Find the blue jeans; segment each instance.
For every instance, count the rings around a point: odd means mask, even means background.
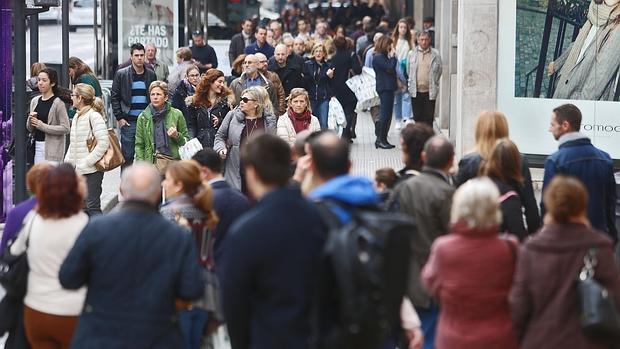
[[[324,100],[311,100],[311,104],[312,114],[318,118],[320,123],[321,129],[328,129],[328,124],[327,119],[328,121],[329,105],[329,99]]]
[[[416,312],[417,312],[421,322],[421,327],[424,337],[424,344],[423,349],[435,349],[435,337],[439,314],[439,307],[435,303],[431,303],[430,308],[415,307]]]
[[[130,121],[128,126],[121,127],[120,129],[121,137],[120,141],[123,155],[125,159],[125,163],[123,164],[122,169],[132,165],[134,160],[135,150],[135,140],[136,128],[137,120]]]
[[[181,311],[179,314],[179,327],[183,337],[184,349],[200,349],[204,332],[208,319],[208,313],[206,310],[198,308],[194,308],[190,310]]]
[[[397,121],[407,120],[412,118],[412,114],[411,95],[407,91],[403,91],[397,90],[395,93],[394,108],[394,113],[396,122]]]

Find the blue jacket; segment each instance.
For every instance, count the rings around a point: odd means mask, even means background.
[[[59,278],[61,285],[68,289],[77,289],[83,286],[88,286],[85,304],[72,340],[72,348],[137,348],[180,348],[182,343],[176,320],[175,298],[193,300],[203,296],[204,286],[194,244],[189,233],[160,215],[155,208],[144,203],[126,202],[119,212],[92,219],[84,229],[60,269]]]
[[[321,65],[318,64],[315,59],[310,59],[304,63],[303,72],[305,87],[309,94],[310,99],[318,101],[328,100],[332,97],[332,93],[330,85],[330,80],[326,73],[330,67],[330,63],[325,62]]]
[[[613,170],[613,163],[611,157],[605,152],[593,146],[589,138],[575,133],[572,139],[560,144],[559,149],[545,160],[544,170],[543,192],[552,179],[557,174],[563,174],[578,177],[586,187],[589,197],[588,204],[588,216],[593,227],[607,233],[613,240],[617,242],[617,232],[615,224],[616,185]],[[541,202],[541,217],[545,215],[544,206]]]
[[[220,265],[223,308],[232,346],[238,349],[265,349],[284,348],[289,349],[306,348],[311,333],[310,308],[320,256],[325,237],[325,230],[316,208],[304,199],[298,189],[280,188],[265,195],[256,206],[245,214],[231,227],[223,247],[223,261]]]
[[[342,224],[348,223],[351,218],[350,212],[345,207],[371,207],[379,205],[379,197],[373,186],[372,182],[366,178],[347,175],[343,175],[332,179],[318,187],[309,194],[309,198],[315,201],[326,201],[324,200],[336,201],[342,204],[341,206],[329,206],[333,213],[337,215]]]
[[[379,94],[384,91],[396,91],[397,87],[397,79],[396,70],[397,60],[395,57],[389,58],[384,54],[375,54],[372,63],[374,71],[375,69],[376,81],[376,90]]]
[[[214,232],[215,236],[214,249],[215,262],[216,260],[216,267],[221,259],[221,247],[232,224],[242,215],[249,210],[251,206],[248,200],[240,191],[232,188],[226,181],[222,180],[211,183],[214,196],[213,204],[219,220]]]
[[[256,41],[246,47],[244,53],[247,54],[253,54],[260,53],[264,54],[267,58],[267,59],[271,58],[274,54],[274,50],[276,49],[266,42],[264,43],[262,47],[259,47],[257,42]]]

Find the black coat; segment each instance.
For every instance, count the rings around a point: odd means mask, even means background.
[[[182,80],[178,85],[176,89],[172,95],[171,102],[171,106],[181,111],[184,117],[187,125],[189,123],[189,116],[188,109],[187,105],[185,101],[186,97],[194,94],[195,88],[189,84],[186,80]]]
[[[273,57],[269,59],[269,63],[268,70],[277,73],[282,83],[286,96],[288,96],[293,88],[303,88],[304,86],[303,75],[304,59],[296,54],[291,54],[287,59],[286,64],[283,68],[279,66]]]
[[[350,50],[338,50],[331,59],[331,64],[334,69],[334,75],[331,81],[332,90],[334,91],[335,96],[341,104],[346,113],[351,112],[355,109],[357,102],[355,95],[346,84],[346,82],[351,75],[358,75],[363,71],[358,57]]]
[[[72,348],[177,348],[182,346],[181,336],[176,319],[175,299],[195,300],[203,295],[204,285],[194,243],[190,234],[182,228],[162,217],[155,208],[139,202],[125,202],[121,211],[92,219],[82,231],[61,267],[59,277],[61,285],[68,289],[77,289],[84,286],[88,288],[83,311],[73,337]]]
[[[307,347],[311,332],[310,309],[318,266],[325,233],[321,218],[315,207],[304,199],[298,189],[281,188],[273,191],[264,196],[254,208],[239,218],[230,230],[223,248],[223,260],[221,264],[223,307],[231,342],[233,348],[271,349],[276,348],[298,349]]]
[[[385,54],[379,54],[375,53],[372,64],[375,71],[376,77],[376,90],[379,94],[384,91],[389,91],[393,92],[396,91],[397,87],[396,67],[397,61],[394,57],[390,58]]]
[[[131,109],[132,89],[133,78],[136,73],[132,65],[127,67],[120,69],[115,73],[111,91],[110,99],[114,116],[117,120],[128,119],[128,113]],[[144,73],[145,83],[147,90],[152,82],[157,80],[156,74],[152,70],[144,68]]]
[[[240,55],[244,53],[246,47],[244,38],[241,32],[234,35],[231,39],[229,50],[229,60],[231,67],[235,59]],[[255,41],[253,34],[250,38],[250,43]]]
[[[513,234],[521,241],[525,240],[528,234],[524,224],[523,218],[522,201],[519,192],[522,192],[519,186],[515,184],[504,183],[496,179],[493,179],[500,193],[500,208],[502,215],[502,223],[500,227],[500,232]]]
[[[214,196],[213,202],[214,208],[219,220],[214,232],[215,237],[214,246],[214,254],[217,266],[222,257],[220,248],[225,241],[226,236],[232,224],[243,214],[250,209],[251,205],[249,201],[240,191],[232,188],[226,181],[222,180],[211,183]]]
[[[201,143],[204,148],[213,148],[215,135],[222,121],[226,115],[231,109],[226,97],[217,102],[210,110],[203,106],[190,105],[187,109],[188,113],[187,122],[188,120],[188,130],[190,137],[196,137]],[[214,125],[213,120],[214,117],[218,119],[217,127]]]
[[[329,62],[325,62],[322,64],[318,64],[313,58],[305,62],[303,72],[305,87],[309,94],[310,99],[318,101],[329,100],[332,96],[332,92],[330,86],[330,80],[326,73],[330,66]]]

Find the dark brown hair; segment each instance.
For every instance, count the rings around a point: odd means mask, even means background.
[[[587,191],[583,184],[576,178],[563,175],[555,175],[545,190],[543,196],[543,200],[546,210],[557,223],[567,223],[570,218],[578,216],[585,213],[587,209],[588,195]]]
[[[433,128],[423,123],[417,123],[415,124],[409,124],[401,131],[401,135],[404,149],[407,154],[407,163],[405,164],[407,168],[419,171],[422,170],[423,162],[420,156],[426,142],[435,135]]]
[[[398,178],[393,168],[385,167],[387,168],[383,168],[376,170],[375,175],[375,180],[377,183],[381,183],[385,185],[389,189],[393,188],[396,183]]]
[[[207,107],[207,108],[211,106],[211,104],[208,98],[210,88],[213,83],[220,77],[224,77],[224,73],[217,69],[209,69],[204,75],[196,88],[194,96],[194,104]],[[228,96],[232,93],[230,89],[223,84],[221,93],[217,94],[217,99],[221,99]]]
[[[378,40],[375,46],[375,54],[385,54],[387,55],[393,42],[392,38],[386,35],[382,35]]]
[[[72,78],[72,82],[74,85],[77,79],[77,78],[85,74],[89,74],[94,76],[94,74],[91,68],[84,62],[79,58],[77,57],[71,56],[73,57],[69,57],[68,64],[69,68],[74,69],[75,71],[74,77]]]
[[[579,131],[580,129],[582,118],[582,114],[578,107],[572,104],[565,104],[553,109],[553,113],[555,114],[556,120],[561,125],[565,120],[570,126],[573,131]]]
[[[400,23],[404,23],[406,26],[406,30],[405,39],[409,45],[409,49],[413,49],[413,38],[411,32],[411,28],[409,23],[404,17],[397,22],[393,32],[392,39],[394,43],[397,43],[400,38],[399,30],[398,27]]]
[[[36,195],[38,199],[37,211],[43,218],[56,219],[66,218],[72,216],[80,211],[83,206],[84,192],[78,187],[80,186],[78,176],[73,168],[70,164],[65,163],[52,167],[42,175],[40,183],[37,187]]]
[[[523,177],[521,173],[521,156],[517,147],[512,141],[507,138],[500,138],[496,143],[492,150],[489,158],[486,162],[482,169],[483,174],[489,177],[497,179],[505,183],[515,183],[519,185],[523,185]]]

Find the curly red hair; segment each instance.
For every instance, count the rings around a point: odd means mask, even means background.
[[[208,93],[210,89],[212,84],[220,77],[224,77],[224,73],[217,69],[209,69],[203,76],[195,91],[193,102],[196,105],[207,107],[207,108],[211,106],[211,104],[208,98]],[[223,85],[221,93],[216,96],[218,100],[226,97],[232,94],[232,92],[227,86]]]
[[[79,178],[72,166],[65,163],[57,166],[53,166],[41,176],[36,195],[38,199],[37,213],[44,218],[55,219],[67,218],[79,212],[83,208],[84,192],[80,187]]]

